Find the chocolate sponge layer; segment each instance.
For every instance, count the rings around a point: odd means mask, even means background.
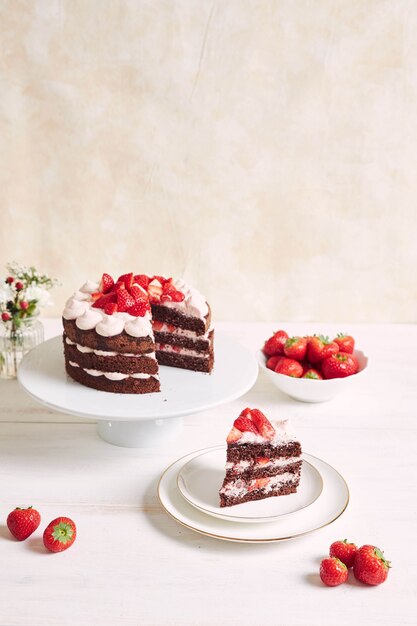
[[[65,365],[67,373],[77,382],[83,385],[97,390],[116,393],[133,394],[142,394],[160,391],[160,387],[159,380],[152,376],[147,379],[135,379],[130,377],[119,381],[112,381],[103,376],[91,376],[79,367],[72,367],[67,361]]]
[[[82,330],[77,327],[74,320],[63,320],[64,331],[70,340],[81,345],[105,351],[110,351],[134,353],[146,353],[155,351],[155,345],[153,339],[150,337],[139,338],[128,335],[125,331],[117,335],[110,337],[105,337],[98,334],[95,329],[89,330]]]

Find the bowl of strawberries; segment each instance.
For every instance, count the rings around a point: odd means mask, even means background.
[[[367,369],[368,359],[363,352],[355,348],[355,339],[350,335],[340,333],[333,339],[323,335],[301,336],[290,337],[284,330],[279,330],[266,340],[264,345],[258,356],[261,367],[278,389],[295,399],[306,402],[323,402],[331,399],[341,392],[354,385]]]

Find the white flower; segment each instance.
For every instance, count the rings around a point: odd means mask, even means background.
[[[14,294],[12,290],[9,286],[10,285],[3,284],[5,285],[0,285],[0,304],[6,303],[7,301],[15,299],[14,298]]]
[[[48,306],[52,306],[52,300],[50,295],[48,291],[40,286],[34,285],[30,285],[27,289],[25,293],[25,298],[28,300],[36,300],[39,307]]]

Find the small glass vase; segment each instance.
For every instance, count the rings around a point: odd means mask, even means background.
[[[25,319],[21,319],[17,328],[14,322],[0,322],[0,378],[7,379],[11,379],[16,378],[18,367],[24,355],[44,340],[44,334],[43,325],[36,316],[32,316]]]

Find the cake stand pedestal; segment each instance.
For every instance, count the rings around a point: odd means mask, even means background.
[[[106,441],[114,445],[125,447],[151,447],[157,445],[161,446],[177,437],[181,431],[183,426],[183,420],[180,416],[176,418],[138,421],[98,421],[97,428],[99,436]]]
[[[24,357],[18,371],[18,380],[23,389],[33,398],[47,407],[68,414],[91,419],[98,422],[98,434],[106,441],[115,445],[127,447],[149,447],[163,445],[177,436],[181,429],[183,416],[193,414],[236,399],[248,391],[257,380],[258,368],[256,358],[244,347],[226,335],[216,332],[215,339],[215,365],[211,375],[162,366],[160,370],[161,392],[149,394],[117,394],[90,389],[72,380],[65,372],[62,342],[62,337],[56,337],[39,345]]]

